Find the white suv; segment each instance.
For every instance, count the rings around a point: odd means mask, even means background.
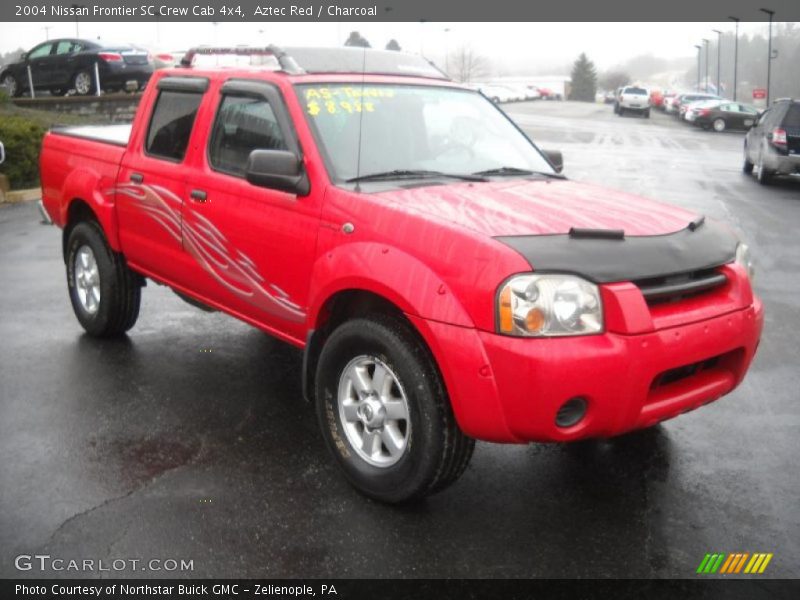
[[[645,88],[637,86],[627,86],[621,89],[619,97],[619,102],[618,113],[621,117],[626,111],[641,113],[645,118],[649,118],[650,114],[650,96],[649,91]]]

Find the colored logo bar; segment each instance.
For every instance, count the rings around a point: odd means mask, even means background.
[[[706,553],[695,573],[702,574],[714,574],[718,573],[723,574],[762,574],[773,557],[773,553],[745,553]]]

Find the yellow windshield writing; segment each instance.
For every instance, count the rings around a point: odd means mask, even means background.
[[[327,114],[369,112],[374,112],[377,106],[375,100],[387,98],[392,98],[395,94],[394,90],[371,87],[346,87],[328,87],[310,88],[305,90],[306,110],[309,115],[315,117],[321,114]]]

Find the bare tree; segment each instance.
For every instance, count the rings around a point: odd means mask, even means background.
[[[464,83],[470,83],[486,75],[488,71],[488,63],[485,57],[478,54],[469,46],[460,46],[449,59],[450,73],[457,81]]]

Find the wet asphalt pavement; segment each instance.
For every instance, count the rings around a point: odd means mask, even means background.
[[[679,204],[732,223],[752,246],[758,265],[756,287],[766,304],[765,332],[758,357],[741,387],[720,401],[651,430],[612,441],[592,441],[571,445],[504,446],[478,443],[470,468],[455,486],[411,507],[388,507],[361,498],[339,474],[321,441],[312,407],[300,400],[301,353],[229,317],[201,312],[152,282],[144,290],[140,321],[125,340],[100,342],[85,336],[70,310],[57,229],[40,225],[34,203],[0,208],[0,577],[43,575],[14,569],[14,556],[41,553],[67,559],[192,559],[194,571],[122,571],[116,576],[335,577],[691,577],[706,552],[774,552],[765,576],[800,577],[800,382],[798,330],[800,315],[800,180],[764,188],[741,173],[741,133],[711,134],[687,127],[657,113],[650,120],[614,117],[609,106],[536,102],[507,108],[519,124],[546,148],[563,149],[567,175]],[[96,573],[55,572],[49,576],[100,576]]]

